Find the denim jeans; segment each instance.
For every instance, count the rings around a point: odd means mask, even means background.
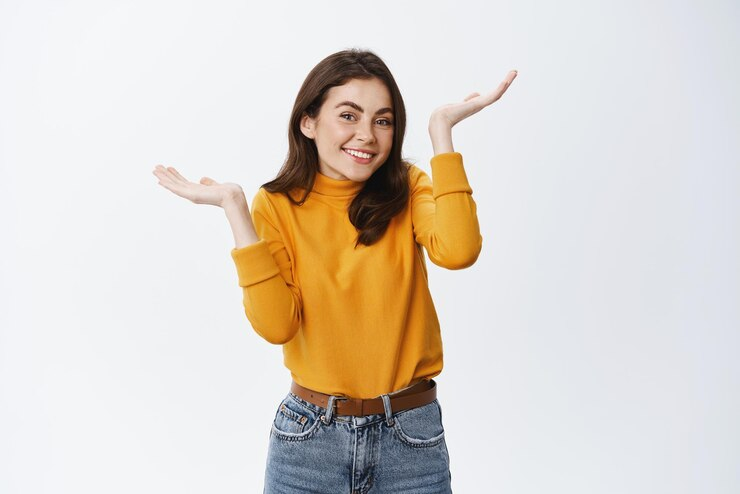
[[[384,413],[364,416],[337,416],[331,402],[340,397],[331,396],[326,408],[315,405],[290,392],[279,404],[271,427],[265,477],[264,494],[366,494],[424,494],[451,493],[451,477],[448,452],[444,437],[441,406],[437,400],[422,406],[397,412],[391,411],[389,395],[383,395]]]

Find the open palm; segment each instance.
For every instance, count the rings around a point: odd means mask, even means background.
[[[199,183],[190,182],[186,179],[173,167],[165,167],[161,165],[157,165],[152,173],[159,179],[159,184],[176,194],[187,199],[196,204],[208,204],[223,207],[224,201],[235,196],[243,193],[241,186],[234,183],[219,183],[208,177],[202,177]]]
[[[462,120],[478,112],[482,109],[498,100],[505,92],[516,77],[518,73],[515,69],[508,73],[506,77],[496,89],[482,96],[477,92],[472,93],[465,98],[462,102],[447,104],[440,107],[434,110],[430,119],[432,121],[441,121],[449,124],[450,128]]]

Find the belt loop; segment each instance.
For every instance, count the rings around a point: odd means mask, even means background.
[[[393,426],[395,422],[392,416],[392,410],[390,401],[390,397],[386,394],[382,394],[381,397],[383,401],[385,414],[386,418],[386,422],[388,426]]]
[[[322,416],[322,420],[324,424],[329,425],[332,419],[336,397],[333,395],[329,395],[325,416]]]

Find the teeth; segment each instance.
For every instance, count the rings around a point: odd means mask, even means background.
[[[348,149],[344,149],[346,152],[355,156],[367,159],[371,158],[374,155],[370,154],[361,152]]]

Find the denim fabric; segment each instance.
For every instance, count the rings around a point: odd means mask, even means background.
[[[448,452],[444,437],[441,408],[437,399],[427,405],[398,412],[391,411],[388,395],[383,395],[385,413],[360,417],[338,416],[331,412],[331,402],[340,397],[331,397],[326,409],[313,404],[289,392],[279,405],[271,428],[265,476],[264,494],[365,494],[424,494],[451,493],[451,477]]]

